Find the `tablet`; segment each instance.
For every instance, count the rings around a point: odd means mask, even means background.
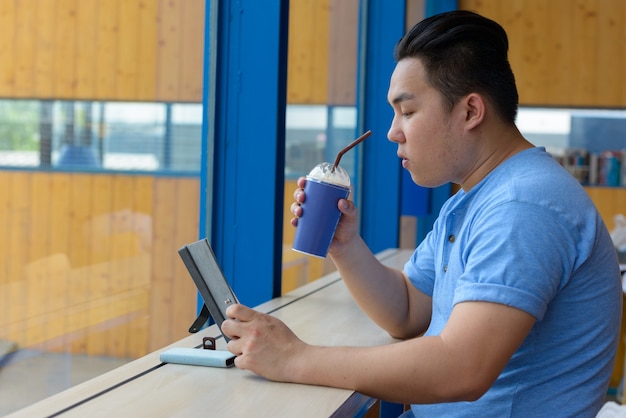
[[[182,246],[178,252],[197,288],[204,301],[205,305],[221,332],[221,326],[223,322],[227,317],[225,313],[228,306],[238,302],[236,297],[225,278],[207,239],[205,238],[193,243]],[[226,341],[230,340],[222,333]]]

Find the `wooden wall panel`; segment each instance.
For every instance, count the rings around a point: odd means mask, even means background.
[[[116,82],[116,88],[115,97],[121,100],[132,100],[138,96],[138,82],[141,65],[139,52],[141,35],[137,24],[140,20],[142,0],[125,0],[118,3],[118,33],[119,39],[118,56],[116,60],[116,70],[115,74]]]
[[[8,184],[10,193],[10,197],[8,201],[8,205],[10,225],[7,231],[9,258],[10,261],[8,274],[9,280],[16,280],[23,276],[23,267],[26,262],[28,256],[29,240],[29,224],[30,220],[29,213],[32,174],[21,175],[18,173],[13,172],[9,174],[9,180]]]
[[[35,60],[35,55],[36,33],[32,29],[36,27],[37,7],[36,2],[24,2],[21,6],[16,9],[15,32],[21,35],[15,39],[15,52],[14,56],[15,74],[14,94],[20,98],[31,92],[34,80],[34,73],[33,68]]]
[[[29,196],[37,196],[40,205],[31,207],[29,224],[30,228],[28,252],[29,259],[40,259],[45,257],[50,254],[50,240],[49,229],[51,224],[51,220],[49,207],[52,200],[51,177],[45,173],[32,173],[31,190]]]
[[[56,38],[55,34],[57,21],[50,16],[55,16],[56,10],[56,0],[38,0],[37,5],[37,20],[35,25],[31,28],[36,34],[34,69],[34,83],[30,92],[25,90],[23,93],[24,97],[28,97],[44,99],[49,99],[54,98],[55,92],[56,76],[55,65],[57,59],[58,59],[56,51]],[[84,48],[80,42],[78,52],[81,55]],[[82,35],[78,39],[89,39],[88,34]],[[80,64],[77,70],[81,71]],[[90,97],[92,94],[88,96],[78,96],[81,97]],[[81,6],[80,10],[82,10],[82,1]],[[13,97],[9,95],[6,97]]]
[[[549,44],[544,35],[538,28],[545,28],[548,18],[546,14],[546,2],[537,3],[533,13],[524,13],[527,0],[513,0],[502,10],[506,9],[505,19],[501,24],[506,27],[510,39],[516,39],[515,44],[511,43],[509,53],[511,63],[523,63],[523,76],[517,80],[519,92],[524,92],[524,100],[531,102],[539,100],[538,94],[542,94],[543,83],[546,71],[546,58],[548,54]]]
[[[152,177],[144,176],[139,176],[134,178],[135,183],[132,204],[132,211],[134,215],[129,228],[139,236],[139,254],[152,254],[152,239],[153,223],[157,220],[153,215],[155,184],[158,180]],[[148,343],[150,334],[154,331],[149,328],[149,308],[147,308],[128,323],[127,356],[135,359],[148,351]],[[133,263],[131,268],[130,287],[144,289],[142,302],[149,307],[151,302],[150,299],[149,282],[147,286],[144,279],[149,278],[151,284],[152,272],[150,260],[144,263]],[[195,180],[185,182],[196,186],[195,194],[199,194],[199,182]],[[183,221],[195,226],[193,220],[198,217],[198,213]],[[193,194],[182,200],[184,202],[192,198]],[[180,279],[179,275],[174,278]]]
[[[601,2],[598,6],[597,28],[599,41],[595,46],[595,59],[599,74],[595,79],[595,91],[599,93],[597,103],[612,103],[626,105],[626,94],[624,94],[626,83],[624,76],[626,69],[624,65],[624,56],[626,56],[626,48],[624,44],[626,40],[626,24],[625,15],[626,7],[623,1],[617,1],[610,7],[602,7]],[[617,40],[617,45],[613,44],[610,40]]]
[[[197,313],[196,302],[198,292],[184,265],[177,255],[178,249],[184,244],[198,240],[199,224],[193,220],[198,220],[198,209],[200,205],[200,200],[198,184],[194,182],[188,182],[183,184],[179,183],[176,189],[175,204],[175,231],[169,241],[169,248],[164,248],[171,254],[175,254],[173,266],[171,273],[171,281],[173,289],[171,300],[172,306],[169,313],[170,317],[171,331],[167,345],[188,335],[188,330]]]
[[[13,97],[14,93],[15,73],[15,66],[14,52],[15,41],[14,37],[16,22],[16,13],[13,1],[0,1],[0,96]]]
[[[125,178],[121,176],[114,176],[112,186],[112,203],[110,239],[110,248],[111,254],[110,261],[118,260],[123,262],[111,263],[110,272],[110,285],[112,289],[129,289],[130,279],[133,273],[129,271],[132,263],[126,261],[138,255],[138,241],[135,234],[131,231],[127,232],[125,226],[131,222],[134,178]],[[116,357],[124,357],[128,335],[125,320],[108,331],[108,338],[106,338],[107,352]],[[115,311],[122,309],[123,315],[131,311],[126,304],[133,298],[122,297],[117,299],[114,304],[107,305],[107,318],[117,316]]]
[[[55,38],[54,93],[56,98],[71,98],[75,97],[76,77],[76,46],[78,35],[76,30],[77,26],[77,0],[57,0],[55,12],[55,23],[56,29]]]
[[[575,49],[576,53],[572,57],[575,61],[570,63],[571,81],[570,90],[572,94],[571,101],[575,103],[583,103],[587,100],[591,103],[597,103],[596,81],[601,74],[598,67],[597,54],[597,48],[601,40],[598,31],[598,2],[594,0],[577,0],[562,6],[572,8],[572,27],[574,38],[569,39],[566,47]]]
[[[287,81],[287,104],[327,104],[328,76],[329,8],[329,0],[299,0],[290,2],[289,21],[289,35]]]
[[[123,357],[136,357],[183,337],[195,316],[196,289],[179,260],[177,249],[184,243],[196,240],[198,232],[199,180],[195,178],[174,178],[81,173],[57,173],[0,171],[0,223],[7,236],[0,244],[0,339],[16,342],[19,347]]]
[[[28,238],[25,228],[28,222],[27,213],[29,205],[29,193],[23,191],[30,191],[30,175],[25,175],[21,176],[16,173],[9,173],[8,187],[9,189],[9,199],[7,203],[10,223],[5,235],[8,243],[7,249],[9,253],[8,260],[8,273],[5,279],[10,284],[17,281],[23,274],[23,266],[27,258]],[[24,310],[27,304],[27,300],[26,292],[22,291],[14,286],[10,286],[8,293],[10,306],[17,306],[17,309]],[[25,338],[27,334],[24,328],[18,327],[11,327],[12,331],[21,338]]]
[[[171,314],[172,306],[172,294],[174,290],[171,280],[174,269],[174,264],[177,260],[169,256],[172,252],[172,238],[175,233],[176,220],[174,215],[176,206],[173,198],[176,194],[175,183],[173,179],[164,179],[155,184],[155,205],[153,215],[161,221],[154,224],[153,234],[152,263],[153,278],[150,289],[150,314],[149,319],[150,329],[159,329],[159,332],[151,333],[148,348],[152,351],[173,341],[170,337],[172,333],[172,318]]]
[[[38,1],[0,2],[0,97],[12,98],[201,102],[202,90],[205,0],[112,0],[108,1],[84,0],[36,0]],[[357,15],[352,10],[356,1],[332,0],[335,18],[331,27],[330,16],[331,0],[299,0],[291,2],[288,81],[288,102],[300,104],[353,104],[355,95],[356,33]]]
[[[96,29],[96,42],[94,45],[96,52],[95,83],[95,97],[106,100],[111,100],[115,99],[117,72],[117,49],[120,42],[117,17],[118,16],[119,0],[112,0],[105,2],[98,2],[95,25]]]
[[[202,97],[202,87],[204,56],[204,11],[205,2],[201,1],[196,4],[182,3],[181,23],[182,27],[180,50],[182,51],[182,59],[180,62],[180,70],[179,97]]]
[[[159,52],[157,66],[157,99],[165,101],[172,101],[178,94],[178,82],[180,79],[180,63],[182,58],[181,41],[183,28],[181,27],[182,15],[182,10],[177,4],[168,0],[160,0],[159,5],[159,27],[158,38]]]
[[[85,226],[86,231],[92,238],[90,248],[90,266],[99,266],[90,272],[92,276],[89,291],[89,295],[98,295],[107,294],[111,291],[109,284],[111,279],[109,258],[111,260],[110,238],[111,225],[112,201],[112,176],[94,176],[93,181],[93,193],[90,197],[91,219]],[[101,331],[91,330],[88,334],[86,340],[87,353],[92,354],[103,354],[106,350],[106,335]],[[91,308],[86,314],[88,324],[97,324],[101,318],[108,314]]]
[[[138,78],[137,97],[146,100],[152,100],[149,98],[156,98],[157,86],[157,62],[159,47],[158,42],[152,41],[158,39],[158,27],[159,5],[157,1],[144,1],[141,5],[141,10],[137,29],[139,33],[139,51],[140,75]],[[201,95],[192,97],[181,97],[181,100],[188,100],[201,102]],[[196,82],[201,86],[202,82],[201,76]],[[203,53],[201,47],[198,53]],[[151,72],[147,69],[156,69]],[[202,23],[203,28],[205,23]]]
[[[76,5],[76,33],[80,35],[76,40],[75,73],[76,83],[73,97],[86,98],[94,97],[96,89],[96,57],[98,50],[93,46],[97,44],[97,14],[98,12],[97,3],[93,1],[78,1]]]
[[[603,219],[609,230],[612,230],[615,226],[614,219],[615,215],[619,214],[626,215],[626,188],[601,187],[588,187],[585,189],[594,202]]]
[[[571,86],[575,78],[571,70],[570,66],[576,53],[574,49],[569,47],[565,41],[572,31],[573,20],[572,18],[573,12],[572,8],[568,7],[563,8],[559,2],[546,2],[546,14],[549,16],[561,16],[557,19],[552,19],[550,24],[545,29],[545,43],[549,45],[548,58],[543,65],[546,70],[546,79],[542,86],[544,97],[535,99],[537,103],[552,97],[552,104],[561,101],[564,103],[572,103]],[[539,91],[533,94],[538,95]]]
[[[39,1],[0,2],[0,97],[57,98],[84,100],[119,100],[200,102],[202,89],[202,64],[205,2],[201,0],[114,0],[103,2],[92,0],[37,0]],[[500,0],[459,0],[459,8],[475,10],[497,20],[509,31],[511,44],[511,62],[518,80],[522,105],[538,105],[623,107],[626,103],[626,84],[622,76],[626,63],[626,8],[621,0],[509,0],[505,8]],[[353,35],[351,24],[341,27],[330,21],[330,8],[338,10],[349,6],[337,0],[300,0],[291,2],[288,81],[288,103],[308,104],[343,103],[351,102],[353,92],[345,88],[353,84],[346,75],[353,50],[339,47]],[[338,28],[346,31],[339,36],[332,35]]]
[[[65,274],[67,283],[69,283],[69,270],[73,267],[89,266],[90,262],[89,236],[85,232],[84,227],[90,220],[94,176],[89,174],[76,174],[71,177],[70,196],[69,200],[71,208],[67,222],[67,226],[69,230],[68,256],[65,273],[53,268],[56,274]],[[88,319],[85,314],[68,316],[68,327],[73,333],[73,338],[69,338],[61,346],[65,345],[71,347],[71,352],[86,353],[86,343],[88,336]],[[73,282],[73,288],[67,298],[72,306],[78,305],[91,291],[91,281],[89,277],[82,276]],[[46,337],[50,340],[66,330],[59,330]],[[46,173],[38,173],[43,178],[55,178]],[[57,198],[53,194],[50,199]],[[36,260],[43,257],[31,258]],[[62,259],[58,263],[66,262]]]
[[[499,0],[459,0],[459,8],[473,10],[499,22],[509,34],[510,48],[510,61],[516,76],[522,105],[592,107],[626,107],[626,82],[623,75],[626,64],[626,7],[621,0],[552,0],[548,2],[541,0],[510,0],[505,5]]]
[[[0,1],[0,97],[11,98],[150,101],[201,102],[202,97],[203,51],[205,0],[32,0],[28,1]]]
[[[328,89],[327,104],[333,105],[356,106],[356,101],[358,40],[359,0],[330,0],[328,47]]]

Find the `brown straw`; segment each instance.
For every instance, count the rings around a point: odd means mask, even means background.
[[[363,134],[344,148],[340,150],[336,157],[331,171],[334,172],[335,168],[338,166],[341,159],[344,154],[364,140],[372,134],[372,130],[369,130]]]

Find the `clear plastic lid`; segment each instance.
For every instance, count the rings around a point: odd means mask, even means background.
[[[342,167],[338,166],[334,167],[332,163],[327,162],[323,162],[315,166],[309,173],[306,177],[313,179],[346,187],[350,187],[350,178],[348,174]]]

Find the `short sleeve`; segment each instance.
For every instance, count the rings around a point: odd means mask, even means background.
[[[541,321],[547,309],[548,305],[560,288],[565,285],[571,275],[576,251],[575,239],[567,224],[558,219],[552,212],[534,204],[519,202],[508,202],[495,207],[475,218],[462,255],[464,266],[463,271],[458,280],[453,300],[454,304],[466,301],[484,301],[504,304],[526,311]]]

